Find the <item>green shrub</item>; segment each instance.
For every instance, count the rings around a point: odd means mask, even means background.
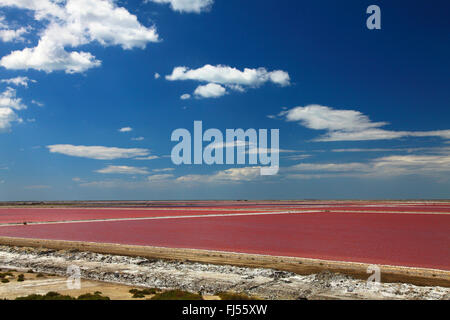
[[[5,283],[9,283],[10,281],[8,279],[4,278],[0,280],[2,281],[0,282]]]
[[[103,296],[102,297],[99,293],[98,295],[97,292],[93,294],[89,293],[81,295],[77,298],[72,297],[68,295],[62,295],[56,292],[48,292],[47,294],[43,295],[36,294],[32,294],[27,296],[21,297],[16,298],[16,300],[110,300],[109,297]]]
[[[243,294],[234,293],[230,292],[220,292],[215,295],[219,296],[221,299],[222,300],[257,300],[247,295]]]
[[[96,292],[93,294],[89,293],[81,295],[76,299],[78,300],[110,300],[110,298],[105,296],[103,296],[97,292]]]
[[[10,272],[3,272],[5,273],[0,273],[0,279],[3,279],[7,277],[7,276],[14,277],[14,275]]]
[[[56,292],[49,292],[45,295],[33,294],[27,296],[21,297],[16,298],[16,300],[76,300],[72,297],[67,295],[62,295]]]
[[[149,295],[156,294],[158,291],[158,289],[154,288],[146,288],[141,290],[137,289],[132,289],[128,291],[132,294],[133,294],[132,298],[143,298],[147,295]]]
[[[159,293],[152,297],[151,300],[203,300],[203,298],[201,295],[188,292],[180,290],[171,290],[165,292]]]
[[[19,274],[17,280],[18,282],[22,282],[25,281],[25,278],[23,274]]]

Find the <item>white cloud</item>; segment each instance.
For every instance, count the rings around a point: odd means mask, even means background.
[[[311,105],[304,107],[297,107],[283,112],[279,115],[285,116],[287,121],[299,121],[304,126],[311,129],[335,131],[339,130],[352,131],[360,131],[383,126],[388,123],[382,122],[377,122],[375,123],[371,122],[369,118],[358,111],[350,110],[336,110],[325,106],[315,105]]]
[[[230,183],[228,182],[238,183],[248,181],[252,181],[261,177],[261,167],[246,167],[242,168],[233,168],[219,171],[211,175],[188,175],[179,177],[175,180],[178,182],[199,183]]]
[[[373,161],[374,172],[387,175],[416,174],[421,174],[441,176],[444,171],[447,175],[450,171],[450,155],[442,155],[396,155],[379,158]]]
[[[96,171],[96,172],[104,174],[133,174],[131,175],[138,174],[149,174],[149,173],[145,167],[141,167],[123,166],[116,166],[110,165],[102,169]]]
[[[24,27],[15,30],[13,29],[1,29],[0,32],[0,37],[1,41],[6,42],[17,42],[26,41],[23,37],[23,35],[27,33],[28,29]]]
[[[153,169],[152,172],[170,172],[176,170],[173,168],[164,168],[160,169]]]
[[[16,90],[12,88],[8,87],[4,92],[0,94],[0,108],[11,108],[17,110],[27,109],[27,106],[23,104],[21,98],[17,98],[16,95]]]
[[[166,79],[171,81],[184,80],[194,80],[204,82],[215,83],[225,85],[238,85],[240,89],[242,86],[257,87],[267,82],[271,82],[282,86],[286,86],[290,84],[290,78],[288,73],[284,71],[278,70],[270,72],[263,68],[254,69],[246,68],[242,71],[232,67],[220,65],[214,66],[208,64],[198,69],[189,69],[186,67],[178,67],[174,68],[172,74],[166,76]]]
[[[370,171],[370,166],[366,164],[362,163],[355,162],[353,163],[303,163],[299,164],[286,168],[286,171],[318,171],[335,172],[358,171]]]
[[[154,175],[148,176],[147,180],[150,182],[160,182],[166,180],[168,180],[174,178],[174,175],[172,174],[156,174],[158,175]]]
[[[140,161],[150,160],[159,159],[159,156],[153,155],[154,156],[138,157],[134,158],[134,160],[142,160]]]
[[[69,156],[80,157],[99,160],[111,160],[125,158],[130,158],[143,157],[148,156],[149,150],[145,149],[135,148],[118,148],[114,147],[94,146],[78,146],[66,144],[61,144],[59,145],[51,145],[47,146],[47,147],[51,153],[58,153],[63,154]]]
[[[0,108],[0,131],[5,131],[9,129],[10,129],[12,121],[13,122],[20,122],[20,119],[14,111],[10,108]]]
[[[386,126],[388,122],[373,122],[365,115],[358,111],[352,110],[337,110],[329,107],[318,105],[311,105],[303,107],[296,107],[292,109],[281,112],[279,116],[284,117],[286,121],[297,122],[310,129],[328,131],[314,141],[355,141],[378,140],[385,140],[396,139],[406,137],[440,137],[444,139],[450,139],[450,130],[446,130],[426,131],[422,132],[418,131],[396,131],[381,129],[381,127]]]
[[[222,96],[226,94],[227,93],[225,88],[220,85],[214,83],[210,83],[206,85],[201,85],[197,87],[194,93],[197,97],[204,98],[217,98]]]
[[[30,79],[27,77],[18,76],[18,77],[7,79],[2,79],[0,82],[9,84],[11,85],[28,87],[28,84],[29,82],[36,83],[36,80]]]
[[[160,74],[159,73],[155,73],[154,75],[154,79],[159,79],[160,78]]]
[[[144,3],[152,2],[162,4],[170,4],[171,8],[175,11],[182,12],[189,12],[198,13],[209,10],[213,4],[215,0],[145,0]]]
[[[33,11],[35,20],[47,24],[44,30],[39,31],[40,38],[36,47],[14,51],[0,60],[0,65],[8,69],[34,69],[49,72],[63,70],[67,73],[74,73],[83,72],[91,68],[100,66],[101,62],[88,52],[79,51],[65,51],[69,48],[74,48],[96,42],[104,46],[118,45],[125,49],[144,48],[148,42],[155,42],[159,41],[155,27],[146,27],[139,23],[136,17],[123,8],[117,7],[114,0],[69,0],[65,1],[35,0],[0,0],[0,7],[14,7]]]
[[[146,138],[142,137],[135,137],[130,139],[133,141],[142,141]]]
[[[300,155],[294,155],[286,156],[283,158],[291,161],[296,161],[303,160],[312,156],[308,154],[302,154]]]
[[[191,95],[186,93],[186,94],[181,95],[180,99],[183,100],[187,100],[191,98]]]
[[[44,105],[44,104],[38,101],[34,100],[33,100],[30,102],[40,107],[43,107]]]
[[[133,131],[133,128],[129,127],[124,127],[118,130],[118,131],[122,133],[125,133]]]
[[[23,104],[21,99],[16,97],[16,90],[8,87],[4,92],[0,93],[0,131],[5,131],[10,129],[12,122],[22,122],[23,120],[18,116],[14,110],[22,110],[27,108],[27,106]]]
[[[351,148],[344,148],[340,149],[333,149],[330,151],[339,153],[350,152],[356,152],[354,153],[363,152],[387,152],[402,151],[402,149],[396,148]],[[406,152],[409,149],[405,149]]]
[[[365,178],[388,177],[406,175],[421,175],[432,176],[439,179],[447,175],[450,171],[450,156],[447,154],[421,155],[398,155],[376,158],[365,163],[361,162],[339,163],[303,163],[288,167],[283,170],[283,174],[287,177],[293,179],[303,179],[341,177],[354,177]],[[305,174],[302,172],[309,172]]]

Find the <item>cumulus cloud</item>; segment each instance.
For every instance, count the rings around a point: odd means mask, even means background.
[[[104,174],[132,174],[130,175],[139,174],[149,174],[149,173],[145,167],[141,167],[123,166],[116,166],[110,165],[102,169],[96,171],[96,172]]]
[[[155,73],[154,75],[154,79],[159,79],[160,78],[160,74],[159,73]]]
[[[157,32],[155,27],[145,27],[138,21],[136,16],[131,14],[126,9],[117,6],[114,0],[72,0],[62,1],[40,0],[0,0],[0,7],[13,7],[21,9],[31,10],[34,14],[34,19],[46,25],[45,29],[39,31],[40,39],[35,47],[14,51],[0,60],[0,65],[6,68],[15,70],[24,69],[34,69],[47,72],[62,70],[68,73],[76,73],[83,72],[91,68],[100,66],[101,62],[89,52],[79,51],[66,51],[70,49],[96,42],[104,46],[118,45],[125,49],[144,48],[148,42],[155,42],[159,41]]]
[[[248,87],[255,88],[269,82],[283,86],[290,86],[290,78],[287,72],[279,70],[269,72],[264,68],[252,69],[246,67],[243,71],[227,66],[220,65],[214,66],[208,64],[198,69],[190,69],[186,67],[175,67],[170,75],[165,76],[167,80],[172,81],[192,80],[194,81],[205,82],[208,84],[198,86],[194,93],[197,97],[206,98],[216,98],[227,94],[227,88],[233,91],[244,92]]]
[[[182,100],[187,100],[191,98],[191,95],[186,93],[186,94],[181,95],[180,98]]]
[[[0,108],[11,108],[16,110],[20,110],[25,109],[28,107],[22,103],[22,99],[16,97],[16,90],[12,88],[8,87],[4,92],[0,94]]]
[[[4,16],[0,16],[0,40],[4,42],[18,42],[25,41],[24,37],[22,36],[25,34],[29,31],[29,27],[21,27],[18,29],[11,29],[6,23],[5,18]]]
[[[1,41],[6,42],[16,42],[25,41],[23,35],[27,33],[28,29],[24,27],[15,30],[13,29],[0,29],[0,37]]]
[[[145,3],[152,2],[162,4],[169,4],[173,11],[183,12],[200,13],[209,10],[213,4],[215,0],[144,0]]]
[[[222,96],[226,94],[227,92],[225,88],[218,84],[212,83],[210,83],[206,85],[201,85],[197,87],[194,93],[197,97],[204,98],[217,98]]]
[[[27,108],[27,106],[23,104],[21,99],[16,97],[16,90],[12,88],[8,87],[4,92],[0,93],[0,131],[6,131],[10,129],[12,122],[20,122],[24,121],[16,114],[15,110],[22,110]]]
[[[193,80],[205,82],[214,83],[225,85],[235,85],[242,86],[257,87],[267,82],[271,82],[282,86],[286,86],[290,84],[290,78],[288,73],[284,71],[278,70],[270,72],[263,68],[254,69],[246,68],[242,71],[232,67],[220,65],[214,66],[208,64],[198,69],[190,69],[186,67],[178,67],[174,68],[171,75],[167,75],[166,79],[171,81],[182,80]]]
[[[27,77],[18,76],[18,77],[7,79],[2,79],[0,82],[9,84],[11,85],[28,87],[28,83],[30,82],[32,83],[36,83],[36,80],[30,79]]]
[[[14,111],[10,108],[0,108],[0,132],[9,130],[12,122],[20,122],[21,120]]]
[[[287,121],[294,122],[298,122],[302,125],[310,129],[328,131],[314,141],[355,141],[378,140],[385,140],[396,139],[406,137],[440,137],[444,139],[450,139],[450,130],[420,131],[397,131],[382,129],[381,127],[387,126],[388,122],[373,122],[365,115],[358,111],[352,110],[341,110],[319,105],[310,105],[303,107],[299,106],[289,110],[282,111],[279,115]]]
[[[133,128],[129,127],[122,127],[124,128],[120,128],[118,131],[122,133],[125,133],[133,131]]]
[[[99,160],[111,160],[125,158],[129,158],[144,157],[149,155],[149,149],[133,148],[119,148],[115,147],[95,146],[78,146],[67,144],[60,144],[58,145],[51,145],[47,146],[47,147],[51,153],[56,153],[63,154],[69,156],[80,157]]]

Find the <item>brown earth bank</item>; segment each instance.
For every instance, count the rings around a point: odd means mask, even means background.
[[[31,269],[35,273],[52,274],[67,278],[67,268],[75,266],[80,267],[82,280],[89,286],[93,285],[92,281],[101,282],[106,289],[97,288],[89,291],[109,292],[107,288],[111,285],[120,285],[153,288],[164,290],[178,289],[214,298],[218,292],[231,292],[264,299],[450,299],[450,288],[434,285],[420,286],[404,283],[375,283],[367,281],[368,273],[364,274],[364,280],[337,272],[330,272],[325,265],[315,273],[303,275],[289,271],[282,271],[278,269],[255,267],[259,261],[253,261],[253,267],[222,264],[199,263],[188,259],[162,259],[139,250],[131,252],[133,248],[126,248],[125,255],[93,252],[74,248],[53,248],[0,246],[0,268],[14,268]],[[211,262],[219,258],[222,253],[209,253]],[[281,261],[271,261],[273,266]],[[117,298],[130,298],[125,295]],[[385,278],[382,270],[381,279]],[[160,248],[152,248],[156,250],[165,250]]]
[[[190,261],[210,264],[227,265],[256,268],[267,268],[304,275],[314,274],[326,271],[343,274],[358,279],[364,280],[368,278],[368,269],[371,265],[363,263],[332,261],[313,259],[247,254],[204,250],[168,248],[100,243],[54,240],[27,239],[19,238],[0,237],[0,245],[38,247],[60,250],[76,250],[106,254],[124,255],[128,256],[181,261]],[[440,286],[450,288],[450,271],[431,269],[395,266],[377,265],[381,273],[381,282],[392,283],[408,283],[421,286]]]

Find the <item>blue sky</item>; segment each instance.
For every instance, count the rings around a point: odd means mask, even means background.
[[[450,198],[450,55],[448,1],[416,1],[405,3],[401,1],[337,1],[137,0],[122,1],[102,0],[0,0],[0,200],[151,199],[343,199]],[[173,165],[169,156],[175,143],[170,141],[171,133],[178,128],[192,129],[194,120],[202,120],[204,128],[280,129],[280,170],[277,176],[260,176],[258,168],[246,165]],[[368,30],[366,8],[373,3],[381,8],[381,30]]]

